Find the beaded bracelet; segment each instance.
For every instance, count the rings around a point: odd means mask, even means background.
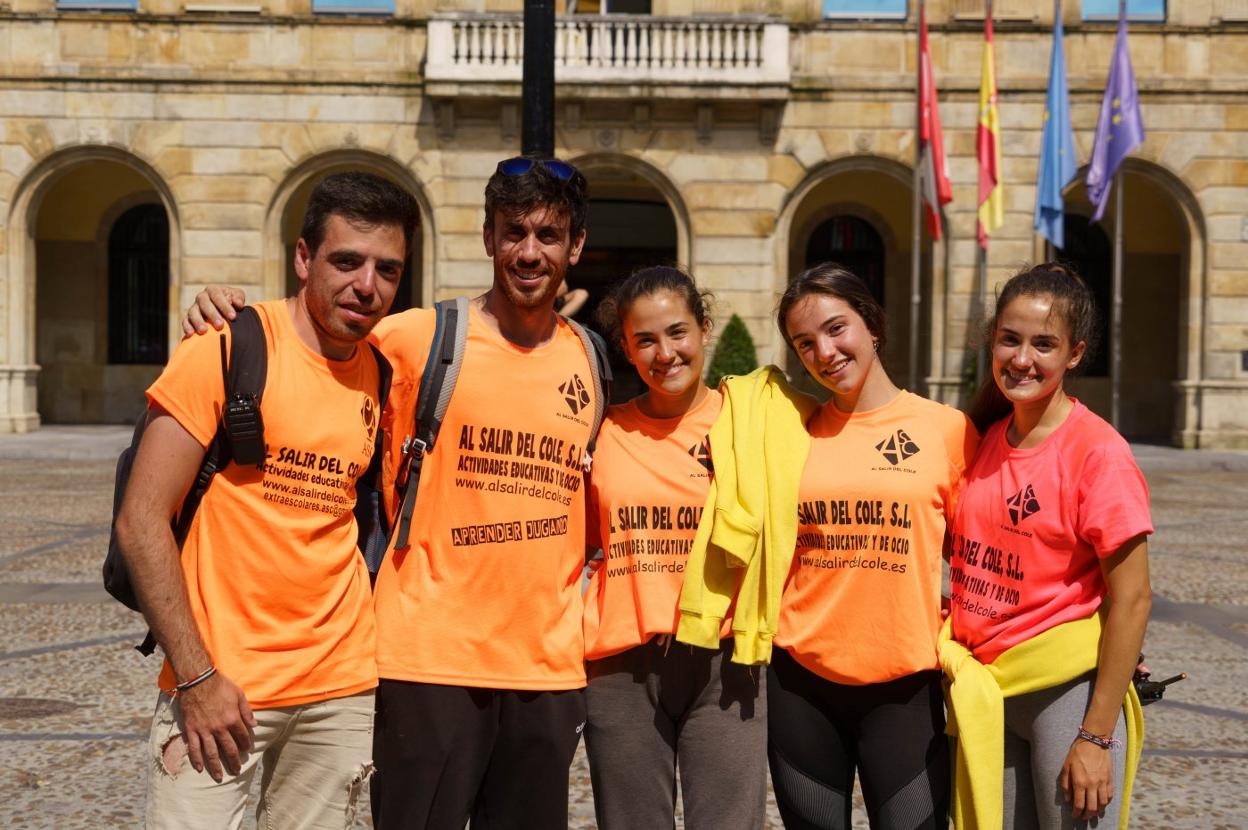
[[[175,698],[198,685],[202,684],[216,674],[217,670],[215,666],[211,665],[197,676],[185,682],[178,684],[172,689],[163,691],[169,696]]]
[[[1122,741],[1111,737],[1102,737],[1087,731],[1083,726],[1079,726],[1077,738],[1086,741],[1106,750],[1118,749],[1122,747]]]

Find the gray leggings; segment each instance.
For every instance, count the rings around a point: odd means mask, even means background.
[[[588,661],[586,743],[599,830],[660,830],[674,827],[676,775],[679,768],[684,810],[684,826],[690,830],[758,830],[765,825],[766,783],[766,687],[759,682],[759,670],[730,662],[733,641],[727,639],[719,651],[655,641],[603,659]]]
[[[1003,827],[1007,830],[1070,830],[1088,828],[1112,830],[1118,826],[1126,755],[1124,747],[1111,750],[1113,767],[1113,796],[1102,818],[1076,822],[1061,787],[1061,770],[1091,699],[1095,676],[1093,672],[1065,684],[1028,694],[1006,699],[1004,708],[1005,730],[1004,756]],[[1126,732],[1124,719],[1120,717],[1113,736],[1125,744]]]

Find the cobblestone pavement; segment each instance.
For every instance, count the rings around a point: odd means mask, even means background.
[[[128,440],[128,429],[98,428],[49,428],[28,436],[0,436],[0,828],[124,828],[141,826],[146,726],[154,701],[155,660],[143,660],[130,646],[142,635],[141,619],[109,600],[99,586],[99,569],[107,542],[113,459]],[[1147,708],[1148,740],[1132,813],[1139,828],[1228,828],[1248,826],[1248,807],[1241,789],[1248,780],[1248,561],[1243,545],[1248,537],[1248,454],[1186,452],[1140,446],[1136,452],[1151,484],[1157,533],[1150,548],[1155,601],[1146,647],[1149,664],[1158,678],[1186,670],[1191,679],[1172,688],[1165,702]],[[593,828],[592,802],[584,756],[579,753],[573,772],[572,827]]]

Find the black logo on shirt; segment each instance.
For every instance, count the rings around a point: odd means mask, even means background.
[[[572,413],[577,414],[589,404],[590,396],[584,384],[579,375],[574,374],[571,379],[562,384],[558,388],[563,395]]]
[[[907,434],[904,430],[898,429],[895,434],[891,435],[879,443],[875,447],[885,458],[890,464],[895,466],[921,451],[919,447]]]
[[[690,447],[688,453],[691,457],[705,468],[709,472],[713,472],[713,466],[710,453],[709,436],[703,438],[701,442]]]
[[[361,409],[362,420],[370,440],[374,437],[377,424],[377,417],[376,406],[371,396],[365,395]]]
[[[1006,500],[1013,525],[1018,525],[1021,521],[1038,512],[1041,508],[1032,485],[1029,484]]]

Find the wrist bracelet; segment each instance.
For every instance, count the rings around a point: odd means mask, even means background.
[[[1088,731],[1083,726],[1079,726],[1077,738],[1093,744],[1103,749],[1109,750],[1121,748],[1123,744],[1121,740],[1110,737],[1104,737],[1096,735]]]
[[[215,666],[211,665],[197,676],[185,682],[178,684],[172,689],[163,691],[169,696],[175,698],[198,685],[206,681],[216,674],[217,670]]]

